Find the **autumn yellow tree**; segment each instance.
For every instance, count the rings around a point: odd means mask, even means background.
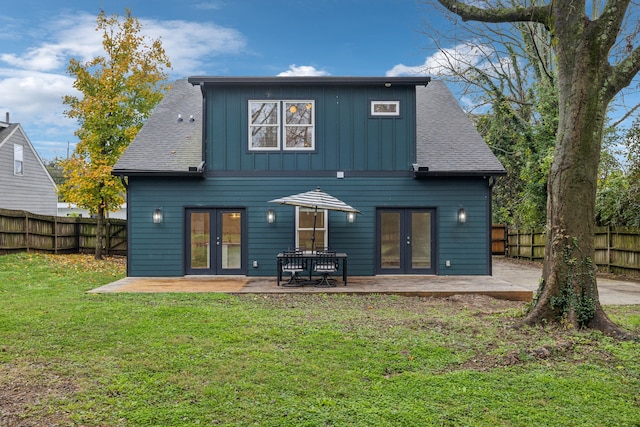
[[[141,25],[128,8],[124,17],[116,15],[108,16],[102,10],[98,16],[96,31],[101,31],[104,54],[83,63],[71,58],[67,72],[75,78],[74,86],[83,96],[64,96],[63,103],[69,107],[65,115],[78,121],[79,127],[75,133],[79,141],[72,156],[62,162],[66,182],[58,188],[67,201],[89,210],[97,216],[97,237],[95,259],[101,259],[103,254],[103,228],[105,212],[117,209],[123,202],[124,189],[119,179],[111,174],[113,166],[140,129],[144,121],[160,101],[167,88],[165,70],[172,67],[159,39],[151,40],[141,34]]]

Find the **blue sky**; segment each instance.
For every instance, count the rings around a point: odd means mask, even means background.
[[[16,0],[3,4],[0,20],[0,121],[9,112],[11,122],[20,122],[40,155],[44,160],[67,156],[67,148],[72,151],[77,140],[73,134],[77,123],[65,117],[62,96],[75,93],[72,87],[73,79],[65,73],[70,57],[86,60],[101,54],[101,34],[95,31],[96,16],[102,8],[109,15],[124,15],[127,6],[142,24],[142,32],[152,38],[160,37],[173,66],[170,72],[172,79],[198,75],[272,76],[281,74],[300,75],[369,76],[428,74],[423,68],[428,55],[435,53],[424,33],[427,13],[419,0],[75,0]]]
[[[75,147],[77,122],[64,117],[63,95],[78,95],[72,87],[73,79],[65,73],[69,58],[87,60],[102,54],[101,33],[95,31],[97,14],[103,9],[109,15],[123,15],[128,7],[140,21],[143,34],[153,39],[160,38],[173,66],[169,73],[172,80],[194,75],[249,76],[299,75],[374,76],[427,75],[433,77],[447,77],[441,66],[442,56],[427,33],[430,27],[453,35],[457,45],[442,39],[443,48],[477,64],[464,41],[458,41],[452,15],[430,9],[424,0],[22,0],[5,0],[0,13],[0,120],[4,121],[6,112],[10,112],[10,121],[21,123],[40,156],[45,160],[66,156]],[[460,95],[462,105],[469,106],[473,103]]]

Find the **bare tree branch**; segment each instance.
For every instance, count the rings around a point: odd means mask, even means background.
[[[537,22],[543,24],[548,28],[551,28],[551,4],[542,6],[518,7],[506,8],[502,7],[498,8],[486,9],[473,6],[454,0],[438,0],[439,3],[450,11],[460,16],[463,21],[473,20],[483,22],[497,23],[518,22]]]

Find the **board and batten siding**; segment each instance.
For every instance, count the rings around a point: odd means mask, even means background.
[[[329,244],[334,250],[348,252],[349,275],[371,275],[375,274],[376,208],[432,208],[436,210],[436,275],[489,275],[490,244],[490,191],[487,178],[442,178],[416,179],[405,177],[375,178],[358,177],[341,179],[340,178],[296,177],[221,177],[204,179],[192,178],[159,178],[129,177],[129,194],[136,194],[128,200],[129,238],[129,276],[180,276],[184,275],[185,227],[185,207],[246,208],[248,232],[247,276],[276,276],[276,253],[294,246],[294,207],[269,203],[273,199],[310,190],[318,187],[362,211],[354,223],[348,223],[345,212],[329,212]],[[152,224],[152,211],[158,207],[163,209],[163,223]],[[463,206],[467,214],[467,222],[459,225],[456,212]],[[268,209],[275,209],[276,219],[275,224],[267,224],[266,217]],[[252,268],[253,261],[258,261],[259,268]],[[450,261],[450,267],[446,267],[446,260]]]
[[[57,215],[57,191],[53,181],[22,131],[19,125],[0,147],[0,208],[25,211],[41,215],[48,215],[53,216]],[[23,175],[14,175],[14,144],[19,144],[23,146]]]
[[[209,171],[334,171],[338,170],[361,171],[407,171],[415,161],[415,88],[402,86],[389,88],[359,87],[325,87],[319,86],[295,87],[247,87],[230,85],[206,90],[206,136],[208,144],[206,159]],[[315,151],[248,151],[248,100],[315,100]],[[400,100],[400,117],[369,117],[370,100]]]

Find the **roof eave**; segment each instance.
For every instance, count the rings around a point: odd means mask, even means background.
[[[407,86],[427,85],[431,79],[425,76],[419,77],[347,77],[325,76],[311,76],[307,77],[297,76],[271,76],[257,77],[235,76],[193,76],[188,78],[188,82],[195,86],[196,85],[216,86],[219,85],[248,85],[267,84],[290,85],[380,85],[388,87],[396,85]]]
[[[204,170],[192,171],[178,171],[156,170],[146,170],[124,169],[115,169],[112,171],[112,175],[117,176],[127,176],[150,177],[154,176],[175,177],[204,177]]]
[[[498,176],[503,176],[508,173],[504,170],[481,170],[477,171],[415,171],[413,175],[417,178],[436,177],[475,177]]]

